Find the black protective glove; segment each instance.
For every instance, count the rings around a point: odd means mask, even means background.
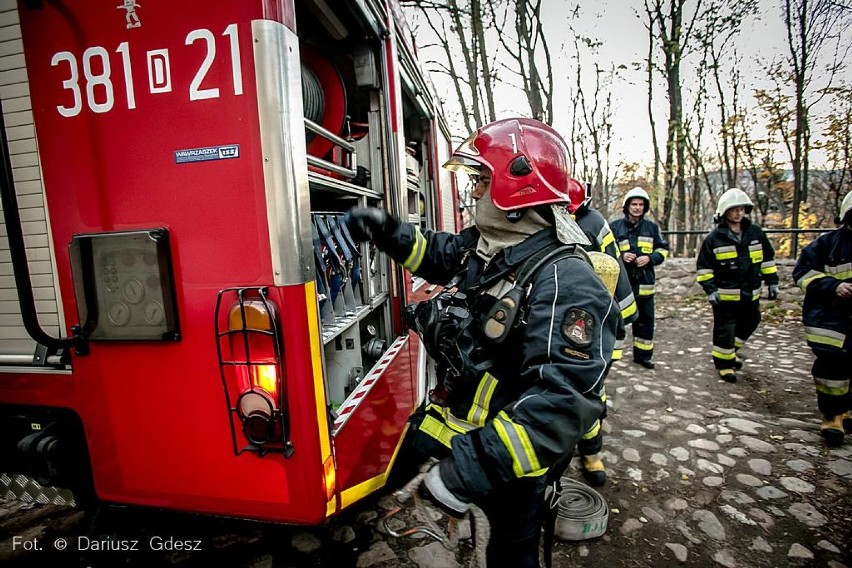
[[[358,242],[370,241],[374,241],[382,237],[388,236],[394,232],[400,223],[397,220],[383,209],[371,207],[364,208],[360,207],[355,207],[345,213],[343,220],[352,238]]]
[[[778,298],[779,290],[779,286],[775,284],[772,284],[768,286],[768,291],[767,296],[768,300],[774,300]]]
[[[720,297],[718,292],[716,291],[715,291],[710,294],[709,293],[708,299],[709,303],[714,306],[718,306],[720,303]]]
[[[461,518],[470,508],[470,503],[462,496],[458,495],[458,488],[454,492],[453,487],[458,487],[460,483],[455,474],[455,468],[451,460],[445,459],[431,467],[424,478],[420,490],[420,494],[431,501],[442,510],[449,515],[456,518]]]

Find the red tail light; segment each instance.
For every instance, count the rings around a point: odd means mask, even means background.
[[[268,297],[266,288],[251,289],[228,289],[220,292],[216,308],[216,327],[220,366],[230,417],[234,449],[237,454],[247,450],[258,451],[262,454],[272,451],[284,452],[288,457],[293,450],[289,440],[289,428],[282,368],[282,346],[278,309]]]

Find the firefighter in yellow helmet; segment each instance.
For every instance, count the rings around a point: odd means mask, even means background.
[[[652,361],[654,342],[655,311],[654,302],[656,276],[654,267],[664,262],[668,255],[669,243],[662,238],[657,224],[645,218],[650,208],[650,197],[642,187],[635,187],[626,194],[622,203],[624,217],[613,222],[611,227],[633,290],[637,305],[638,317],[632,325],[633,337],[633,361],[648,369],[655,368]]]
[[[805,292],[802,315],[807,341],[815,356],[812,372],[816,388],[818,408],[823,415],[820,432],[828,446],[834,447],[842,445],[845,433],[852,433],[852,396],[849,391],[852,377],[852,268],[852,191],[842,201],[837,222],[841,227],[819,237],[803,249],[793,272],[793,279]]]
[[[752,211],[753,205],[747,194],[739,188],[730,188],[719,199],[714,218],[717,225],[704,239],[697,258],[697,280],[705,292],[712,307],[714,316],[712,358],[719,375],[726,382],[733,383],[737,381],[736,371],[742,367],[742,362],[737,356],[737,352],[758,327],[761,318],[759,304],[761,280],[768,286],[768,299],[775,300],[778,294],[778,280],[774,249],[761,228],[751,222],[747,216]]]

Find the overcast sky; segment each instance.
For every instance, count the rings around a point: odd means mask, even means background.
[[[637,9],[644,18],[643,0],[601,0],[581,2],[581,15],[576,27],[580,33],[599,39],[602,43],[599,56],[602,67],[608,67],[610,63],[627,66],[613,87],[614,120],[613,165],[621,161],[650,163],[653,156],[647,108],[647,88],[644,69],[634,71],[633,64],[642,62],[647,55],[648,38],[642,19],[637,17]],[[781,15],[780,0],[761,0],[760,15],[746,22],[736,47],[743,56],[743,82],[750,95],[754,88],[767,86],[763,66],[775,58],[783,57],[787,54],[786,33]],[[569,54],[562,47],[573,40],[568,29],[569,19],[567,13],[575,3],[567,0],[543,0],[543,20],[554,62],[554,79],[557,96],[568,93],[568,81],[574,81],[567,63]],[[524,101],[520,107],[515,106],[520,93],[503,91],[498,99],[500,117],[513,116],[528,109]],[[655,97],[660,144],[664,144],[667,107],[664,85],[661,81],[655,91]],[[554,110],[554,127],[564,133],[569,132],[571,110],[568,101]],[[683,64],[684,99],[689,99],[688,91],[695,86],[692,71],[698,57],[693,56]],[[456,135],[461,135],[457,101],[453,97],[444,102]],[[433,77],[438,93],[454,93],[445,77],[437,75]],[[416,36],[425,33],[426,26],[415,26]],[[687,2],[688,14],[694,7],[694,2]],[[851,82],[848,68],[844,75],[846,82]],[[418,43],[426,43],[425,37],[417,37]],[[426,56],[435,57],[437,52],[431,51]],[[817,114],[826,110],[817,108]],[[591,67],[589,59],[584,65]]]

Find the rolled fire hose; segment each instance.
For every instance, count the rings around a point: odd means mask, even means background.
[[[606,531],[608,521],[609,511],[607,504],[601,495],[596,491],[583,483],[567,478],[562,478],[562,492],[557,502],[558,509],[554,531],[554,537],[564,541],[582,541],[602,536]]]

